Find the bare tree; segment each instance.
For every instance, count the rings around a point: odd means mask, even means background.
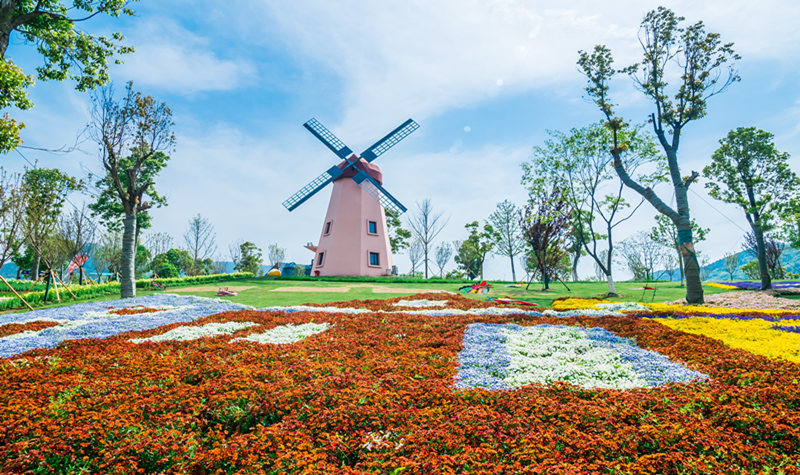
[[[425,271],[424,273],[426,280],[429,275],[429,254],[432,249],[432,244],[435,239],[443,229],[447,222],[443,215],[434,211],[430,198],[427,198],[420,203],[417,203],[417,210],[416,214],[412,215],[409,220],[409,226],[414,237],[422,249],[423,259]]]
[[[242,239],[238,239],[229,245],[228,249],[230,258],[236,268],[242,261],[242,245],[246,242]]]
[[[619,252],[622,263],[628,267],[635,280],[640,280],[649,281],[653,280],[655,267],[663,260],[665,253],[663,246],[649,238],[646,232],[639,232],[622,241],[619,246]]]
[[[408,257],[411,262],[412,266],[411,270],[411,274],[415,274],[418,263],[422,260],[423,256],[423,246],[418,240],[414,240],[408,249]]]
[[[516,275],[515,271],[514,260],[524,249],[524,243],[520,237],[521,231],[519,223],[519,211],[516,205],[505,199],[503,202],[497,204],[496,210],[489,216],[489,220],[496,233],[496,239],[494,243],[494,253],[502,256],[506,256],[510,259],[512,275],[512,280],[516,281]]]
[[[65,248],[65,253],[70,256],[73,257],[85,250],[95,239],[96,229],[89,216],[89,212],[83,204],[80,208],[75,208],[72,212],[62,216],[59,220],[59,230],[62,242]]]
[[[159,103],[151,96],[145,96],[139,92],[134,92],[129,81],[124,98],[119,101],[115,100],[112,88],[106,88],[94,98],[91,132],[93,138],[100,147],[102,165],[124,211],[122,249],[121,298],[136,297],[135,276],[135,263],[137,228],[137,214],[150,209],[150,203],[143,199],[154,184],[152,179],[139,180],[145,168],[149,170],[146,176],[152,177],[165,166],[169,158],[165,153],[173,148],[175,141],[171,109],[164,103]]]
[[[190,270],[190,275],[197,275],[201,273],[203,266],[202,261],[208,259],[216,252],[217,248],[215,241],[216,235],[214,228],[210,221],[199,213],[189,221],[189,227],[184,235],[184,239],[187,249],[192,260],[192,264]]]
[[[149,233],[144,238],[144,245],[150,252],[153,257],[166,253],[169,249],[173,248],[173,239],[168,233]]]
[[[93,258],[95,270],[99,281],[106,270],[111,274],[116,276],[120,272],[122,265],[122,236],[120,232],[109,230],[102,234],[93,249]]]
[[[435,259],[436,263],[439,268],[440,272],[440,277],[443,277],[443,270],[449,261],[452,256],[453,252],[453,248],[446,242],[441,244],[436,248],[435,253]],[[512,266],[513,269],[513,263]]]
[[[726,271],[729,275],[729,280],[733,281],[735,273],[739,270],[738,257],[738,253],[730,251],[724,255],[724,267]]]
[[[285,256],[285,249],[279,247],[277,243],[268,245],[268,259],[270,267],[277,267],[284,262]]]
[[[0,168],[0,269],[19,249],[23,242],[23,230],[26,213],[24,197],[24,192],[22,188],[20,174],[9,174],[4,170]]]

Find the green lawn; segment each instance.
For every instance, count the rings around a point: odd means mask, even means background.
[[[394,283],[387,278],[374,281],[360,280],[352,282],[344,281],[323,281],[254,278],[226,281],[189,287],[167,289],[169,293],[207,297],[216,297],[216,288],[221,287],[251,287],[240,291],[236,297],[219,297],[235,302],[253,306],[257,308],[308,303],[321,303],[359,299],[382,299],[411,295],[426,291],[446,291],[457,292],[463,283],[420,282]],[[496,297],[504,296],[536,303],[541,306],[550,306],[555,297],[602,297],[607,291],[607,284],[603,282],[568,282],[569,291],[560,283],[554,283],[549,291],[541,291],[541,283],[532,283],[530,289],[507,287],[508,282],[493,282],[494,286],[488,295]],[[616,286],[619,297],[610,299],[617,301],[652,301],[653,290],[643,291],[644,282],[617,282]],[[654,301],[670,301],[685,297],[685,289],[675,282],[648,282],[647,286],[656,288]],[[73,300],[62,295],[62,303],[47,304],[47,307],[74,304]],[[705,286],[704,291],[708,294],[726,292],[726,290]],[[485,300],[485,294],[464,294],[472,299]],[[97,301],[116,299],[116,294],[93,299]],[[137,296],[149,295],[155,292],[138,290]],[[192,290],[202,286],[209,290]],[[287,290],[293,288],[304,291]],[[329,290],[345,290],[335,292]]]

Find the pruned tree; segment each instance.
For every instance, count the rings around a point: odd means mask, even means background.
[[[479,276],[483,281],[483,268],[486,256],[493,248],[495,242],[499,239],[496,232],[491,225],[485,223],[482,229],[478,222],[474,221],[465,225],[465,227],[469,232],[467,239],[461,242],[454,258],[460,269],[464,271],[468,279],[473,279]]]
[[[447,264],[451,258],[453,254],[453,249],[449,243],[445,242],[437,246],[435,250],[435,261],[440,271],[440,277],[444,277],[443,269]]]
[[[24,227],[26,214],[26,204],[24,187],[20,175],[8,173],[0,167],[0,270],[9,259],[18,252],[24,241]]]
[[[576,248],[580,246],[604,272],[609,295],[616,295],[613,277],[614,232],[617,227],[631,218],[645,200],[641,196],[637,203],[631,204],[623,196],[625,186],[609,165],[613,158],[608,153],[614,141],[611,131],[600,122],[581,128],[574,128],[568,133],[549,131],[550,138],[541,146],[535,148],[531,161],[522,164],[524,172],[522,181],[530,190],[547,189],[551,183],[563,183],[566,192],[564,196],[573,210],[573,232],[570,241],[571,252],[576,259],[574,269],[580,256]],[[652,139],[639,126],[620,131],[619,136],[629,147],[621,159],[624,167],[637,181],[650,186],[664,179],[664,161]],[[603,249],[605,258],[601,260],[600,253]],[[645,164],[649,165],[648,170],[642,170]]]
[[[433,242],[443,229],[447,222],[443,217],[442,213],[435,212],[429,197],[420,202],[417,203],[417,211],[409,219],[409,225],[414,238],[422,248],[424,268],[424,275],[427,280],[429,274],[429,254],[432,249]]]
[[[496,233],[496,238],[493,244],[495,254],[508,257],[510,261],[512,274],[512,280],[516,281],[516,275],[514,263],[515,259],[524,249],[524,244],[520,236],[521,231],[519,223],[519,209],[515,204],[505,199],[503,202],[498,203],[495,211],[490,214],[489,220]]]
[[[721,145],[712,155],[712,163],[704,168],[704,175],[709,179],[705,185],[709,191],[709,195],[718,200],[737,205],[742,209],[751,228],[755,244],[756,257],[759,262],[761,277],[761,290],[772,289],[770,271],[767,261],[764,234],[774,228],[777,224],[781,211],[791,207],[791,202],[800,192],[800,179],[791,169],[788,162],[789,155],[778,151],[774,144],[772,134],[754,127],[741,127],[729,132],[727,136],[719,141]]]
[[[417,266],[422,259],[424,254],[423,245],[417,240],[413,240],[409,247],[407,255],[412,265],[411,272],[412,275],[415,275],[417,271]]]
[[[719,34],[707,32],[702,21],[685,27],[680,24],[685,19],[666,8],[660,7],[647,13],[641,24],[638,37],[643,50],[642,59],[634,65],[616,70],[610,49],[604,45],[597,45],[592,52],[580,51],[578,64],[589,81],[586,91],[605,116],[606,125],[612,132],[612,146],[610,150],[615,171],[625,185],[647,200],[658,212],[669,217],[678,229],[679,241],[683,255],[687,288],[686,301],[691,304],[700,304],[704,302],[698,262],[694,247],[688,192],[690,186],[699,175],[696,171],[687,177],[681,173],[678,151],[682,132],[689,123],[706,116],[709,98],[722,92],[740,79],[733,64],[740,57],[734,52],[732,43],[722,43]],[[654,132],[665,154],[675,199],[674,208],[659,197],[651,187],[636,180],[626,168],[624,159],[628,146],[621,134],[628,126],[622,118],[616,115],[613,103],[609,96],[609,84],[617,72],[625,73],[633,79],[635,86],[650,100],[653,110],[649,118]],[[670,87],[669,81],[678,77],[677,87]]]
[[[731,251],[730,251],[725,254],[723,264],[726,271],[729,275],[729,281],[733,281],[736,273],[739,269],[738,261],[739,259],[739,254]]]
[[[17,43],[34,45],[45,63],[36,70],[41,81],[74,79],[78,90],[84,91],[109,82],[108,66],[109,60],[122,54],[132,52],[133,48],[123,45],[121,33],[114,33],[109,36],[92,36],[79,28],[82,23],[101,13],[115,18],[124,15],[134,15],[127,0],[75,0],[68,2],[57,0],[0,0],[0,94],[0,108],[13,107],[21,110],[30,109],[33,105],[28,96],[28,88],[33,85],[33,76],[28,76],[6,56],[13,37],[17,37]],[[20,132],[24,125],[6,114],[0,118],[0,153],[6,153],[21,144]]]
[[[123,265],[121,275],[121,298],[136,297],[135,276],[135,254],[138,234],[137,215],[151,206],[144,198],[150,191],[154,183],[154,174],[148,179],[142,179],[142,170],[149,167],[158,172],[164,167],[169,157],[165,153],[174,147],[175,139],[172,129],[174,125],[170,108],[164,103],[159,103],[152,97],[133,90],[133,85],[129,81],[124,97],[119,100],[115,99],[112,88],[104,88],[100,94],[94,97],[91,130],[93,137],[100,147],[102,165],[108,178],[124,211],[123,226]]]
[[[656,225],[649,231],[649,238],[655,242],[667,248],[674,249],[679,264],[678,268],[680,277],[680,285],[684,286],[683,257],[684,257],[678,236],[678,230],[670,218],[665,215],[655,215]],[[704,241],[707,235],[710,230],[699,226],[693,218],[691,221],[691,227],[693,234],[694,243],[698,243]]]
[[[188,228],[184,235],[184,241],[192,261],[192,265],[189,270],[189,275],[197,275],[202,274],[204,270],[210,270],[204,261],[208,260],[217,251],[216,240],[216,233],[212,224],[209,219],[198,214],[190,219]]]
[[[268,259],[270,267],[278,267],[284,262],[286,249],[279,247],[277,243],[275,243],[268,245]]]
[[[542,280],[544,290],[549,289],[549,284],[552,279],[558,276],[566,256],[568,261],[568,252],[566,248],[566,240],[570,230],[572,215],[572,211],[564,197],[566,190],[555,188],[547,192],[541,191],[536,195],[531,195],[521,214],[520,223],[523,239],[527,245],[527,257]],[[526,287],[528,289],[533,278],[533,274]]]

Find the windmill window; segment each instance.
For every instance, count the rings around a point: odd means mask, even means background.
[[[375,252],[370,252],[369,255],[369,265],[372,266],[380,266],[380,264],[379,253]]]
[[[375,221],[368,221],[368,234],[377,234],[377,222]]]
[[[324,257],[324,252],[320,252],[319,254],[318,252],[317,265],[318,266],[322,266]]]
[[[331,221],[327,221],[329,222],[326,222],[323,233],[324,235],[328,235],[330,233],[331,227]]]

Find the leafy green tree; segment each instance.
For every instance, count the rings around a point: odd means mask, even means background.
[[[791,169],[788,163],[789,155],[778,151],[774,144],[772,134],[754,127],[741,127],[729,132],[727,136],[719,141],[721,145],[712,155],[712,163],[704,168],[703,174],[709,179],[705,185],[709,191],[709,195],[718,200],[737,205],[743,210],[756,242],[756,255],[760,268],[761,289],[766,290],[772,287],[763,234],[775,227],[781,211],[790,207],[792,199],[800,192],[800,179]]]
[[[665,247],[674,249],[679,263],[680,285],[684,286],[683,255],[678,237],[678,232],[677,228],[667,215],[655,215],[656,225],[649,231],[649,238],[653,241]],[[695,244],[704,241],[710,229],[700,227],[693,218],[691,224]]]
[[[477,221],[465,224],[465,228],[469,231],[469,235],[467,239],[461,242],[454,259],[457,264],[465,273],[468,279],[473,279],[478,276],[483,280],[483,268],[486,256],[493,248],[498,239],[497,233],[490,224],[485,224],[482,229]]]
[[[639,41],[643,49],[642,61],[621,70],[616,70],[610,49],[604,45],[597,45],[592,52],[580,51],[578,64],[588,79],[586,91],[605,116],[606,126],[612,131],[612,146],[610,150],[615,171],[625,185],[647,200],[658,212],[669,217],[678,229],[687,285],[686,301],[691,304],[701,304],[704,300],[698,259],[694,247],[688,192],[690,186],[699,175],[695,172],[686,178],[681,172],[678,151],[682,132],[689,123],[706,116],[709,98],[724,91],[732,84],[740,79],[732,64],[740,57],[734,52],[732,43],[722,43],[719,34],[707,32],[703,21],[684,27],[679,24],[685,19],[666,8],[660,7],[647,13],[640,26]],[[627,125],[623,119],[615,114],[614,105],[609,96],[609,84],[617,72],[628,74],[637,87],[651,102],[653,109],[649,119],[659,143],[666,154],[668,168],[676,203],[674,208],[658,196],[651,187],[632,177],[625,165],[624,158],[629,146],[621,134]],[[670,88],[669,81],[677,77],[677,87]]]
[[[175,278],[180,276],[180,272],[175,266],[170,263],[166,261],[159,261],[158,266],[154,268],[155,274],[160,278]]]
[[[148,270],[149,272],[151,266],[149,264],[152,256],[149,250],[143,245],[139,244],[136,251],[136,275],[137,279],[142,277]]]
[[[25,247],[24,252],[18,252],[11,257],[11,261],[18,267],[17,272],[16,278],[20,279],[22,270],[30,270],[33,264],[35,255],[31,247]]]
[[[106,174],[106,178],[124,212],[122,246],[123,263],[120,282],[121,298],[136,297],[135,277],[135,255],[138,232],[138,215],[153,205],[144,199],[145,195],[151,196],[155,174],[165,166],[168,158],[164,153],[174,147],[175,139],[171,109],[164,103],[159,103],[152,97],[133,90],[133,85],[129,81],[124,97],[118,101],[109,87],[94,97],[91,130],[94,139],[100,146],[102,164]],[[143,171],[149,169],[155,170],[152,176],[146,176]]]
[[[495,234],[496,238],[493,244],[495,254],[503,256],[507,256],[510,260],[512,275],[512,280],[516,281],[516,275],[514,263],[515,258],[524,251],[524,244],[520,236],[521,230],[519,223],[519,213],[520,211],[516,205],[508,200],[502,202],[498,203],[496,209],[489,217],[489,221],[496,232]]]
[[[760,265],[758,260],[751,260],[745,264],[740,267],[741,270],[749,280],[756,280],[760,278]]]
[[[163,277],[157,270],[167,263],[173,266],[179,273],[188,273],[191,269],[194,263],[194,261],[188,251],[180,249],[173,248],[162,254],[156,255],[153,259],[151,266],[155,269],[159,277]]]
[[[410,231],[402,227],[402,223],[397,212],[390,209],[386,209],[385,212],[387,227],[391,249],[394,254],[409,247],[410,241],[412,235]]]
[[[792,248],[800,249],[800,195],[790,200],[789,205],[780,213],[781,225],[780,237],[786,241]]]
[[[17,37],[20,43],[34,45],[44,61],[43,65],[37,68],[37,75],[40,80],[64,80],[68,78],[75,80],[77,90],[84,91],[109,82],[108,61],[119,55],[132,52],[133,48],[122,44],[123,36],[119,33],[114,33],[109,36],[92,36],[79,28],[82,23],[101,13],[113,17],[134,14],[127,0],[75,0],[68,2],[57,0],[0,0],[0,110],[11,106],[21,110],[30,109],[33,105],[28,96],[28,90],[33,84],[33,77],[27,75],[7,57],[7,49],[12,38]],[[21,142],[20,131],[24,126],[5,113],[0,119],[0,154],[15,149]]]
[[[82,189],[84,183],[56,169],[40,168],[25,170],[23,177],[24,196],[27,203],[26,208],[26,224],[24,230],[27,244],[34,250],[34,260],[31,271],[32,278],[38,278],[40,262],[42,258],[43,248],[48,244],[53,244],[52,235],[55,233],[59,218],[68,193],[74,191]]]
[[[575,249],[579,244],[604,273],[607,281],[609,295],[616,295],[613,277],[614,241],[613,237],[615,228],[631,218],[643,202],[643,197],[633,207],[623,196],[624,186],[610,166],[611,157],[608,153],[615,140],[610,130],[600,122],[584,127],[571,129],[569,133],[549,131],[550,138],[541,146],[535,148],[531,161],[522,165],[524,172],[522,182],[529,190],[546,189],[553,183],[562,183],[567,192],[563,195],[573,210],[573,238],[570,245],[572,255],[579,257],[579,252]],[[628,144],[627,152],[622,158],[623,166],[641,182],[650,186],[664,179],[664,161],[652,139],[639,127],[622,129],[619,134],[621,140]],[[651,164],[647,172],[640,171],[640,167],[645,164]]]
[[[572,220],[572,213],[567,200],[563,198],[567,191],[556,187],[547,192],[540,189],[537,195],[531,194],[528,202],[521,215],[520,223],[522,230],[522,236],[527,245],[526,259],[529,268],[536,271],[531,273],[531,280],[537,275],[542,279],[544,290],[549,289],[549,284],[552,279],[558,277],[565,258],[569,262],[566,246],[566,240],[570,231]],[[527,288],[531,285],[529,280]]]
[[[260,267],[262,263],[262,251],[252,242],[247,241],[240,244],[240,259],[235,266],[235,270],[242,272],[249,272],[257,276],[260,272]]]

